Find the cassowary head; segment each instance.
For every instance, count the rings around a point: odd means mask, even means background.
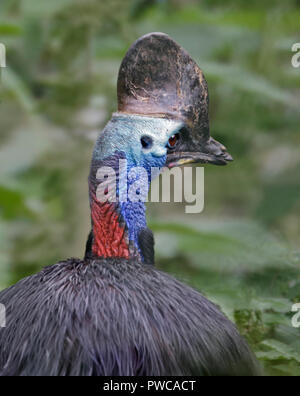
[[[220,165],[226,165],[232,158],[223,145],[210,137],[208,111],[209,100],[207,83],[202,71],[185,50],[181,47],[167,35],[162,33],[152,33],[142,37],[134,43],[127,53],[121,65],[118,80],[118,111],[124,114],[138,114],[142,116],[180,121],[182,125],[176,136],[170,142],[167,161],[169,167],[190,163],[210,163]]]
[[[114,114],[98,138],[94,150],[89,181],[92,218],[91,249],[95,256],[128,258],[137,253],[143,258],[143,237],[148,237],[144,206],[150,182],[164,166],[171,167],[192,163],[210,163],[225,166],[232,158],[224,146],[210,137],[208,114],[208,87],[202,71],[186,52],[168,36],[162,33],[152,33],[137,40],[127,53],[121,65],[118,80],[118,112]]]
[[[210,137],[208,113],[208,87],[204,76],[201,70],[184,49],[164,33],[151,33],[137,40],[128,51],[121,65],[118,80],[118,110],[99,137],[96,143],[93,160],[99,161],[112,155],[117,152],[123,152],[126,158],[132,166],[161,166],[165,165],[169,167],[191,163],[210,163],[220,165],[226,165],[232,158],[223,145]]]

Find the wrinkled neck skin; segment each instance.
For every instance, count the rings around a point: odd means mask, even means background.
[[[165,119],[128,115],[116,113],[112,118],[98,138],[94,149],[89,180],[89,188],[91,212],[92,230],[89,240],[89,255],[93,258],[107,258],[111,257],[128,259],[134,258],[144,263],[148,261],[145,251],[153,250],[153,239],[151,231],[147,227],[145,202],[150,185],[151,179],[159,174],[166,161],[166,151],[163,144],[168,134],[179,122]],[[140,139],[145,134],[156,137],[161,136],[161,143],[150,150],[141,150]],[[131,192],[135,194],[132,198]]]

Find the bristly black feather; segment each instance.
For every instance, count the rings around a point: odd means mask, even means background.
[[[82,261],[78,259],[71,259],[46,268],[39,273],[23,280],[0,293],[0,302],[7,307],[7,327],[0,329],[0,374],[12,376],[44,375],[49,376],[160,375],[254,375],[259,373],[255,360],[246,343],[241,337],[233,324],[221,313],[217,307],[196,291],[151,266],[144,265],[134,260],[116,259]]]
[[[84,259],[85,260],[91,259],[93,254],[92,253],[93,236],[93,232],[91,230],[90,232],[86,243],[86,247]]]
[[[145,228],[140,231],[138,241],[142,256],[145,264],[154,265],[155,263],[154,237],[153,233],[149,228]]]

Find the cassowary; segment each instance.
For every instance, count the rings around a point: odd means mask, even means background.
[[[0,293],[0,303],[5,305],[7,314],[7,327],[0,329],[0,374],[12,376],[28,375],[67,376],[93,376],[228,375],[255,375],[259,373],[257,363],[247,344],[235,327],[216,306],[195,290],[154,267],[154,242],[152,233],[147,227],[144,204],[153,170],[194,162],[224,164],[232,160],[225,147],[210,137],[208,121],[208,90],[202,71],[184,50],[165,34],[153,33],[141,38],[130,48],[121,65],[118,83],[118,109],[98,138],[93,155],[89,180],[92,230],[88,239],[84,260],[72,258],[43,269],[37,274],[24,279]],[[128,199],[129,191],[134,191],[138,199]]]

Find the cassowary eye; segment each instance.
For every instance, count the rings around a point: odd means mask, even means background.
[[[141,139],[141,143],[143,148],[146,149],[150,149],[152,147],[153,143],[153,141],[151,137],[147,136],[143,136]]]
[[[166,145],[170,148],[174,148],[179,140],[179,138],[180,138],[178,133],[176,134],[175,134],[169,138],[168,145]]]

